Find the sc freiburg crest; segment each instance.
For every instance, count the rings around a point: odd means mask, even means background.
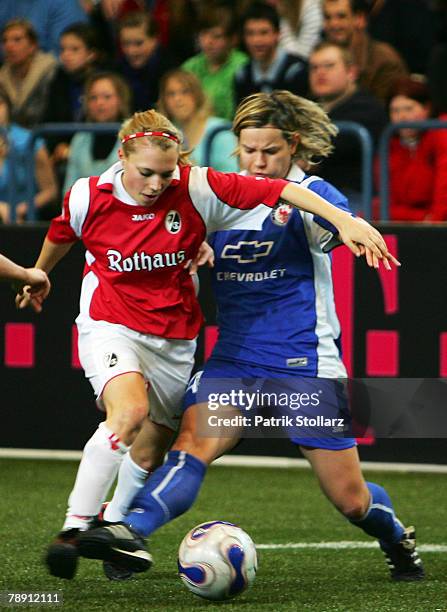
[[[165,220],[165,226],[168,232],[172,234],[176,234],[180,231],[181,227],[181,218],[179,212],[174,210],[170,210],[167,214]]]
[[[118,356],[113,352],[106,352],[104,356],[104,365],[109,368],[114,367],[118,362]]]

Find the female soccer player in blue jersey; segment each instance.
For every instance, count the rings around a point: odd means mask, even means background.
[[[121,513],[126,505],[125,486],[121,485],[105,516],[109,520],[123,523],[91,530],[81,535],[79,545],[80,555],[102,559],[133,571],[143,571],[151,565],[142,538],[189,509],[198,495],[208,464],[235,445],[243,434],[242,420],[228,421],[214,433],[208,427],[208,435],[204,435],[204,424],[212,413],[216,424],[220,411],[213,413],[199,393],[202,386],[212,389],[213,381],[225,379],[273,380],[283,378],[308,381],[310,390],[332,383],[335,394],[338,380],[348,377],[340,355],[340,330],[334,303],[329,250],[340,243],[336,228],[317,216],[280,203],[264,222],[261,231],[241,230],[219,231],[209,237],[217,259],[213,280],[219,315],[220,335],[210,359],[189,385],[180,432],[163,466],[156,470],[145,484],[138,482],[135,462],[143,466],[144,440],[138,440],[133,451],[133,485],[129,480],[127,493],[142,486],[130,506],[131,510],[124,518]],[[259,93],[245,99],[238,108],[233,125],[239,144],[240,163],[246,174],[262,177],[286,178],[308,188],[343,210],[349,210],[346,198],[332,186],[315,176],[307,176],[301,167],[308,167],[316,157],[329,155],[335,128],[322,110],[315,104],[283,90],[271,94]],[[420,580],[425,574],[416,550],[414,528],[405,528],[395,515],[391,501],[383,486],[364,481],[354,438],[326,431],[320,435],[292,431],[290,436],[310,463],[326,496],[346,518],[379,541],[390,566],[392,578],[396,580]],[[378,267],[378,259],[367,249],[362,249],[370,266]],[[223,412],[226,417],[242,413],[236,400],[234,412]]]

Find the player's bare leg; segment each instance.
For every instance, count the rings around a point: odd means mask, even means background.
[[[361,471],[357,448],[355,447],[338,451],[316,448],[299,447],[311,466],[318,479],[321,488],[324,493],[337,509],[349,519],[360,519],[367,511],[370,501],[370,494]]]
[[[385,489],[377,484],[365,481],[361,471],[357,447],[341,450],[331,450],[316,448],[300,447],[304,455],[309,461],[318,479],[322,490],[335,507],[355,525],[364,530],[367,534],[377,538],[390,567],[392,580],[409,581],[420,580],[425,576],[421,561],[416,550],[414,527],[405,528],[396,516],[391,501]]]
[[[211,413],[207,404],[197,404],[189,407],[183,416],[179,434],[171,450],[187,453],[192,455],[204,463],[208,465],[215,459],[222,455],[235,446],[243,434],[243,427],[222,425],[210,427],[208,420],[211,414],[216,418],[229,418],[240,415],[240,410],[228,406],[220,407]]]
[[[145,571],[149,566],[145,556],[147,552],[142,539],[166,523],[187,511],[194,502],[200,489],[207,467],[214,459],[230,449],[239,441],[242,432],[240,427],[223,427],[211,437],[205,423],[210,412],[206,403],[189,407],[184,414],[179,435],[167,457],[166,462],[152,474],[132,503],[132,508],[122,524],[116,526],[104,527],[81,534],[79,541],[80,552],[83,556],[102,559],[119,565],[132,571]],[[233,416],[240,413],[236,410],[232,410]],[[229,415],[228,408],[225,408],[225,416]]]
[[[46,560],[51,574],[64,578],[73,578],[77,567],[77,540],[79,532],[87,529],[92,518],[97,515],[106,496],[116,476],[123,457],[136,437],[147,416],[149,408],[145,381],[140,373],[133,372],[120,375],[108,382],[103,391],[102,400],[106,409],[107,418],[98,428],[85,446],[74,486],[69,498],[69,506],[63,528],[58,537],[48,549]]]

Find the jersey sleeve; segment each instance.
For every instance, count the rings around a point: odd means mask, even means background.
[[[82,178],[75,182],[72,188],[66,193],[63,203],[62,213],[51,221],[47,237],[51,242],[58,243],[67,243],[74,242],[82,238],[82,229],[89,209],[90,199],[90,187],[88,178]]]
[[[337,228],[325,219],[317,215],[310,215],[312,219],[311,230],[312,239],[318,244],[325,253],[329,252],[334,248],[344,243],[339,239]],[[310,177],[300,184],[303,185],[307,182],[308,188],[327,200],[336,207],[349,213],[351,212],[347,198],[332,185],[318,177]],[[304,214],[309,215],[309,213]]]
[[[248,177],[233,173],[225,174],[209,168],[192,167],[189,179],[189,194],[194,205],[204,221],[208,232],[233,229],[248,230],[260,230],[265,219],[279,200],[281,192],[288,183],[282,179],[270,179],[262,177]]]

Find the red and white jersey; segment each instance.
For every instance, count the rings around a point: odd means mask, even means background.
[[[51,222],[47,237],[53,243],[64,243],[82,240],[87,250],[83,292],[81,296],[81,311],[89,314],[90,318],[120,324],[137,331],[169,338],[191,339],[196,336],[202,323],[202,315],[195,294],[192,279],[185,267],[187,261],[194,258],[200,245],[208,232],[227,229],[261,229],[263,221],[277,201],[287,181],[220,173],[209,168],[179,166],[170,185],[151,207],[143,207],[132,200],[122,185],[122,165],[119,161],[100,176],[79,179],[65,196],[62,214]]]

